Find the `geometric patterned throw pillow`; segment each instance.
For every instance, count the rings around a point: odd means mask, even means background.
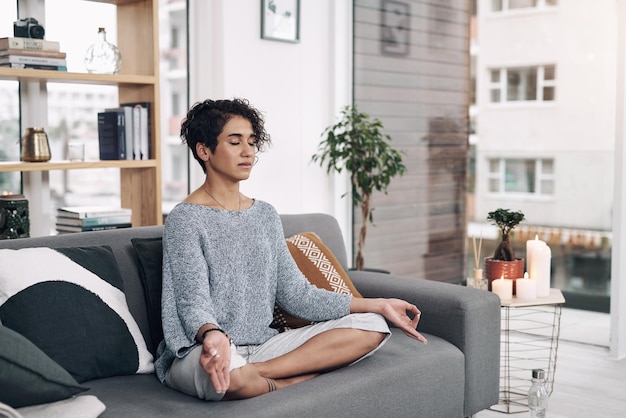
[[[286,239],[287,246],[298,267],[308,281],[316,286],[336,293],[345,294],[361,297],[361,295],[351,281],[348,275],[329,248],[324,244],[319,236],[312,232],[302,232]],[[280,306],[276,305],[274,311],[274,319],[271,326],[281,332],[290,329],[302,327],[314,323],[296,317],[285,312]]]
[[[98,378],[139,373],[150,373],[154,371],[153,360],[137,324],[128,309],[121,274],[110,246],[78,247],[53,249],[44,247],[14,250],[8,249],[0,250],[0,322],[27,338],[80,382]]]

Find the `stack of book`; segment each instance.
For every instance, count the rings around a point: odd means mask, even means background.
[[[57,208],[56,229],[59,234],[78,232],[103,230],[125,228],[131,228],[131,209],[117,207],[99,206],[75,206]]]
[[[60,43],[56,41],[51,41],[40,39],[13,37],[0,38],[0,67],[19,68],[26,68],[61,71],[67,71],[66,53],[60,51]]]
[[[150,102],[134,102],[130,103],[122,103],[118,108],[106,108],[103,112],[99,112],[97,121],[98,125],[99,151],[101,160],[148,160],[150,153],[150,129],[151,125],[150,118]]]

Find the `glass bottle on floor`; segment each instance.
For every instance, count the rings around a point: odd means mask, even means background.
[[[528,392],[528,404],[530,411],[530,418],[545,418],[549,400],[549,396],[545,384],[545,371],[542,369],[532,369],[532,384]]]

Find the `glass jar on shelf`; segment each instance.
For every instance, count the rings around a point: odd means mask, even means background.
[[[122,58],[119,50],[117,46],[107,41],[106,36],[106,31],[104,27],[100,27],[98,31],[98,40],[87,49],[84,60],[85,68],[89,73],[104,74],[117,74],[121,68],[122,62]]]

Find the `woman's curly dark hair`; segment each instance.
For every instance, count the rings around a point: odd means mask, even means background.
[[[249,104],[246,99],[235,98],[231,100],[212,100],[208,99],[194,104],[188,112],[182,123],[180,133],[182,141],[186,143],[206,174],[206,169],[203,160],[198,157],[195,144],[201,143],[208,147],[214,153],[218,143],[217,139],[227,122],[234,116],[240,116],[250,121],[254,133],[256,137],[255,145],[258,152],[263,151],[266,145],[272,143],[269,134],[265,131],[264,120],[260,112]]]

